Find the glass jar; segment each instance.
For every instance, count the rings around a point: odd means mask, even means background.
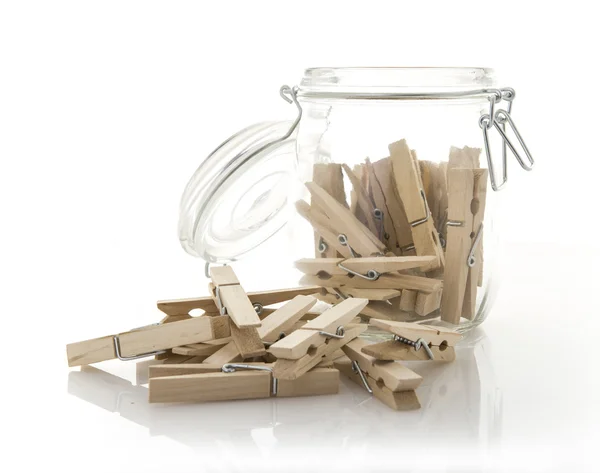
[[[463,331],[480,324],[490,311],[499,284],[496,269],[500,231],[494,219],[498,203],[496,192],[506,184],[507,149],[513,153],[523,168],[529,171],[534,163],[511,117],[515,90],[508,88],[498,89],[492,69],[481,68],[307,68],[298,88],[282,87],[280,96],[297,107],[296,121],[257,123],[235,134],[217,148],[198,168],[182,196],[179,233],[181,244],[188,253],[215,264],[234,264],[245,288],[261,290],[292,286],[302,283],[323,286],[322,299],[329,303],[366,293],[371,301],[364,316],[456,326]],[[389,257],[389,268],[379,260],[364,260],[353,270],[345,265],[348,257]],[[519,152],[508,130],[520,145]]]

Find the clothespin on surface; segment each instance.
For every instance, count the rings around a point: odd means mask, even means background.
[[[229,364],[196,366],[184,365],[175,367],[150,370],[149,389],[149,403],[161,402],[165,403],[180,402],[204,402],[213,401],[305,396],[335,394],[339,389],[339,371],[331,368],[316,368],[295,380],[276,379],[273,375],[273,365],[264,363]]]
[[[434,227],[422,182],[418,165],[413,154],[407,145],[405,139],[389,145],[392,168],[399,196],[402,201],[411,229],[413,240],[417,255],[422,256],[431,255],[437,257],[428,269],[433,270],[444,266],[444,255],[437,231]]]
[[[219,310],[212,295],[203,297],[169,300],[162,300],[157,302],[157,308],[168,316],[185,314],[189,317],[189,311],[197,309],[202,310],[209,314],[218,314]],[[306,287],[290,288],[265,291],[248,292],[247,295],[254,307],[258,309],[290,300],[298,295],[310,295],[319,292],[320,287],[316,286],[310,286]]]
[[[229,315],[231,322],[230,330],[232,339],[229,345],[234,345],[236,350],[229,346],[229,352],[237,351],[236,356],[246,358],[264,355],[266,351],[256,329],[262,324],[257,312],[257,308],[252,303],[240,283],[231,266],[216,266],[210,268],[210,275],[212,283],[208,286],[221,315]]]
[[[301,295],[296,297],[263,319],[261,326],[256,331],[256,336],[260,342],[261,346],[260,355],[266,354],[265,344],[271,344],[286,334],[302,316],[316,304],[317,300],[314,297]],[[209,356],[205,361],[206,363],[220,365],[259,355],[251,354],[245,354],[240,348],[240,344],[244,343],[243,335],[238,342],[234,339],[230,342]],[[232,326],[232,336],[235,329]]]
[[[383,329],[396,335],[393,340],[369,345],[363,348],[363,352],[379,360],[418,360],[451,361],[455,359],[454,345],[462,338],[460,334],[449,329],[420,324],[381,320],[371,320],[370,324]]]
[[[284,379],[295,379],[318,364],[323,357],[332,353],[366,330],[366,325],[352,326],[346,326],[351,320],[355,318],[368,303],[366,299],[351,298],[345,300],[325,311],[322,315],[306,323],[303,328],[294,332],[270,346],[269,352],[277,358],[274,368],[275,377]]]
[[[338,370],[371,393],[382,402],[395,410],[406,410],[419,409],[420,405],[415,390],[422,383],[422,377],[400,363],[377,360],[370,356],[363,353],[363,349],[368,346],[368,342],[362,339],[355,339],[341,349],[347,357],[335,360],[334,365]]]
[[[302,329],[296,331],[272,344],[269,349],[269,352],[278,358],[283,358],[293,360],[298,360],[309,352],[311,348],[315,349],[327,343],[329,339],[339,337],[343,339],[344,325],[352,321],[368,303],[367,299],[351,298],[343,301],[333,306],[314,319],[306,323]]]
[[[325,359],[334,353],[350,341],[356,338],[367,329],[366,324],[358,324],[354,325],[349,325],[344,329],[344,333],[329,334],[328,336],[332,336],[327,343],[321,345],[315,349],[311,349],[307,354],[296,360],[279,358],[275,363],[274,368],[274,376],[280,379],[294,380],[302,376]]]
[[[217,316],[215,317],[198,317],[165,324],[157,324],[117,334],[70,344],[66,346],[69,366],[80,366],[117,358],[124,361],[150,356],[181,345],[190,344],[230,336],[229,316]]]

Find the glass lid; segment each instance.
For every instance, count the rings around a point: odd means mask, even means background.
[[[264,242],[286,224],[293,210],[293,201],[291,192],[297,179],[297,160],[295,150],[295,133],[288,134],[294,124],[290,121],[257,123],[239,132],[228,139],[209,155],[192,176],[183,194],[180,205],[179,238],[182,246],[189,254],[203,258],[206,262],[227,263],[235,260]]]

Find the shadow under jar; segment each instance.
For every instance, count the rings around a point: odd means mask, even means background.
[[[321,300],[332,304],[350,296],[370,299],[363,316],[446,325],[465,331],[481,323],[490,311],[498,286],[496,267],[500,233],[494,221],[498,201],[496,192],[506,183],[507,153],[512,153],[523,168],[530,171],[534,162],[510,115],[516,92],[509,88],[497,88],[492,70],[481,68],[307,68],[298,88],[282,87],[281,96],[298,107],[295,121],[258,123],[241,131],[219,146],[196,171],[182,196],[179,233],[184,250],[213,264],[228,264],[236,260],[235,268],[244,285],[260,284],[259,290],[300,284],[321,286]]]

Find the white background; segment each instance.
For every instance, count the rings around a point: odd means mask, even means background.
[[[363,462],[372,469],[419,465],[413,471],[443,471],[446,464],[458,471],[550,471],[568,466],[594,472],[590,449],[598,444],[597,332],[600,328],[595,293],[599,289],[597,244],[599,148],[597,134],[598,25],[592,2],[372,2],[303,2],[0,1],[0,159],[2,346],[5,364],[1,391],[6,450],[0,460],[18,470],[51,465],[62,470],[131,470],[200,469],[214,453],[226,457],[216,468],[226,472],[228,465],[288,468],[281,461],[300,466],[311,462],[309,435],[300,436],[291,458],[257,427],[252,436],[260,448],[244,462],[235,463],[236,443],[216,444],[191,447],[163,436],[155,437],[68,394],[64,344],[156,321],[155,300],[203,294],[202,264],[181,251],[176,236],[179,197],[188,178],[207,153],[233,132],[257,120],[290,118],[292,111],[277,97],[280,84],[297,84],[305,67],[357,65],[396,66],[486,66],[496,68],[502,83],[518,90],[514,117],[538,163],[534,172],[525,174],[513,160],[503,208],[510,221],[503,234],[515,252],[507,258],[511,271],[503,296],[483,329],[499,355],[490,358],[504,393],[504,418],[499,451],[461,448],[449,453],[439,438],[422,457],[407,457],[400,444],[385,450],[367,442],[338,451],[327,449],[328,465],[352,471]],[[348,440],[341,423],[333,436]],[[212,425],[199,414],[196,427]],[[452,438],[452,423],[442,430]],[[209,422],[220,423],[213,412]]]

